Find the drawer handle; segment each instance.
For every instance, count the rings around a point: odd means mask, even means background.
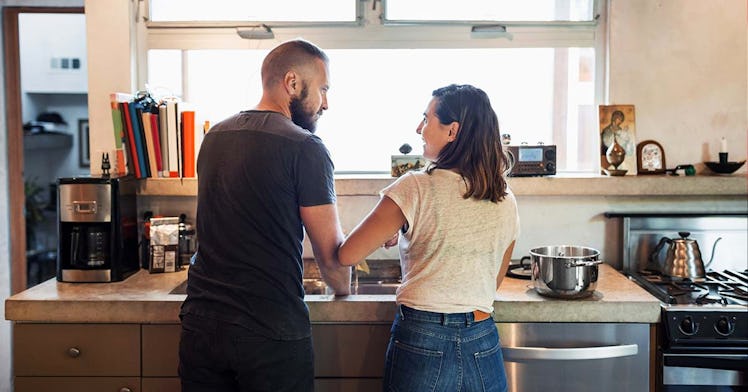
[[[72,347],[68,349],[68,355],[72,358],[76,358],[80,356],[81,352],[78,348],[74,347]]]
[[[132,390],[128,387],[124,387],[120,389],[119,392],[132,392]]]

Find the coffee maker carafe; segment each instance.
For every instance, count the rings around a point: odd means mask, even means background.
[[[58,178],[58,255],[57,280],[67,282],[107,282],[123,280],[138,269],[137,246],[137,232],[135,183],[131,177],[111,178],[103,177]]]

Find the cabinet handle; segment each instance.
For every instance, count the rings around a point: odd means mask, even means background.
[[[575,360],[598,359],[617,358],[636,355],[638,352],[638,344],[631,344],[629,345],[606,346],[596,347],[574,348],[556,348],[534,347],[502,347],[503,356],[505,361],[510,362],[516,362],[526,360]]]
[[[132,390],[128,387],[124,387],[120,389],[119,392],[132,392]]]
[[[68,349],[68,354],[71,358],[75,358],[79,357],[81,353],[80,349],[79,349],[75,347],[72,347]]]

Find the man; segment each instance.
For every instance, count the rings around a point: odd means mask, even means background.
[[[200,150],[197,165],[198,176],[197,231],[200,245],[188,274],[187,297],[181,310],[182,325],[179,372],[183,391],[313,391],[313,356],[308,309],[303,300],[302,225],[310,239],[323,279],[339,295],[350,294],[350,267],[342,267],[337,263],[336,250],[343,238],[337,213],[332,164],[327,150],[319,138],[313,134],[318,119],[327,108],[328,58],[318,47],[301,39],[282,43],[269,53],[262,64],[263,95],[255,109],[241,112],[217,124],[207,133]]]

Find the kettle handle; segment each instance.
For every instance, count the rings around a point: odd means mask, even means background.
[[[722,237],[718,237],[715,241],[713,245],[710,259],[707,263],[704,268],[707,269],[712,262],[713,261],[717,243],[722,239]]]
[[[657,256],[661,250],[665,243],[672,243],[671,239],[667,237],[662,237],[659,241],[657,245],[650,255],[649,259],[651,260],[649,261],[656,263],[657,261]]]

